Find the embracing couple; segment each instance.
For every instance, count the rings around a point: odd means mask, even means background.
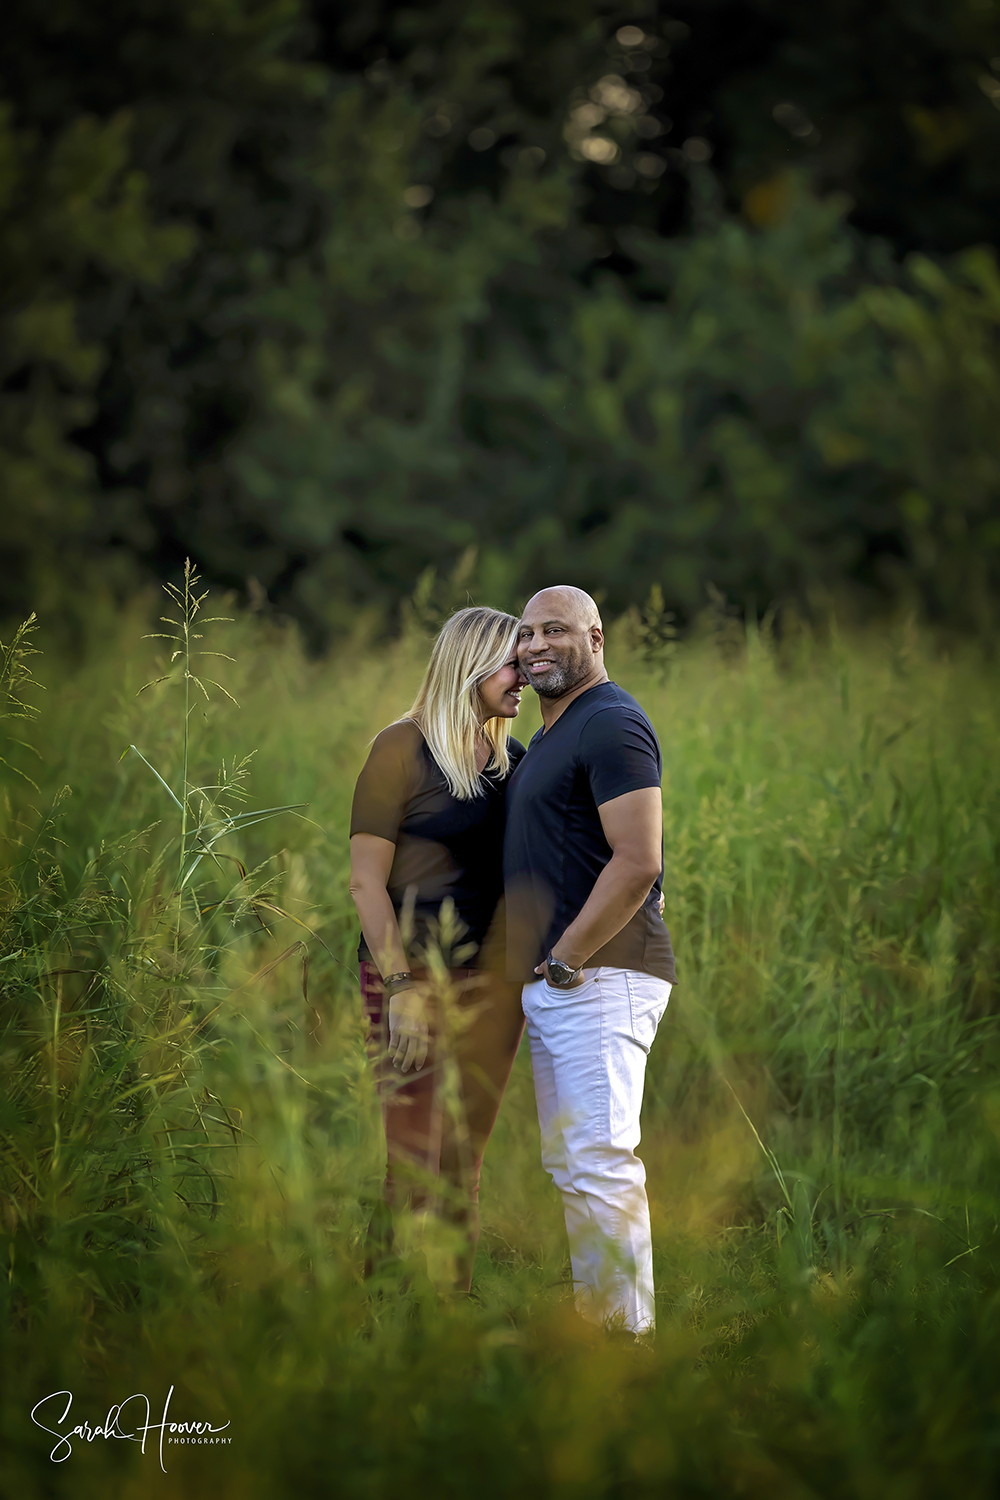
[[[577,588],[562,585],[535,594],[520,619],[486,608],[461,609],[442,628],[413,708],[377,736],[357,784],[351,822],[351,890],[361,923],[361,988],[388,1149],[384,1196],[368,1232],[367,1269],[391,1247],[393,1209],[451,1219],[464,1242],[456,1284],[468,1290],[478,1230],[477,1205],[481,1162],[525,1024],[528,1031],[545,1166],[563,1197],[578,1310],[589,1320],[641,1333],[654,1325],[651,1241],[643,1165],[636,1155],[646,1059],[674,979],[673,955],[662,917],[661,756],[656,734],[638,703],[607,677],[601,621],[594,600]],[[543,725],[525,750],[509,733],[526,680],[539,695]]]

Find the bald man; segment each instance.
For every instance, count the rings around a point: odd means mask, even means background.
[[[577,588],[562,585],[537,593],[526,605],[519,631],[518,660],[539,698],[543,723],[509,782],[504,856],[511,977],[521,979],[542,1138],[543,1163],[563,1196],[578,1310],[589,1320],[645,1334],[655,1325],[651,1238],[643,1164],[636,1155],[646,1059],[675,977],[670,939],[661,917],[662,855],[661,754],[655,731],[638,703],[607,677],[601,620],[594,600]]]

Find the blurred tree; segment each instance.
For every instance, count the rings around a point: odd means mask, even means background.
[[[233,548],[231,528],[198,538],[199,552],[216,571],[234,563],[319,631],[372,601],[393,605],[428,563],[446,567],[484,532],[483,499],[471,483],[475,448],[462,431],[460,409],[473,330],[497,316],[495,288],[511,275],[550,276],[555,297],[566,295],[573,257],[587,259],[587,245],[574,246],[570,176],[565,163],[549,159],[561,149],[558,122],[520,107],[497,70],[527,45],[527,31],[506,5],[468,10],[444,5],[429,15],[404,14],[406,47],[398,64],[379,54],[362,76],[337,85],[310,173],[334,211],[310,253],[287,261],[280,287],[266,280],[230,311],[235,324],[257,342],[247,374],[255,418],[227,452],[226,470],[240,519],[251,528],[242,557]],[[589,4],[554,0],[538,16],[579,51],[587,47]],[[508,144],[483,168],[479,159],[503,139]]]
[[[452,187],[468,187],[496,179],[509,128],[516,135],[526,119],[549,154],[564,130],[572,155],[582,163],[580,216],[597,231],[592,242],[598,256],[618,256],[617,270],[631,269],[614,238],[617,227],[639,225],[669,236],[691,227],[688,165],[710,161],[735,211],[759,185],[792,168],[807,171],[820,191],[848,191],[852,225],[888,239],[897,251],[952,252],[974,243],[999,243],[995,204],[1000,188],[1000,20],[989,0],[957,0],[946,6],[915,0],[837,0],[826,6],[801,5],[800,0],[639,0],[635,5],[537,6],[521,0],[476,4],[439,0],[416,9],[398,0],[360,0],[348,7],[312,0],[322,58],[335,70],[376,73],[403,64],[429,91],[454,92],[448,47],[470,19],[493,37],[493,54],[477,69],[476,89],[461,99],[461,124],[479,127],[478,151],[454,151],[464,131],[444,131],[446,172]],[[766,195],[757,194],[749,213],[766,211]]]
[[[556,568],[620,607],[661,583],[668,600],[691,612],[703,602],[706,580],[757,605],[822,590],[861,598],[906,597],[937,615],[978,629],[997,622],[994,600],[1000,577],[1000,473],[992,435],[1000,423],[1000,278],[991,252],[969,252],[949,273],[921,256],[909,259],[903,273],[844,225],[845,201],[815,199],[793,178],[785,182],[783,212],[763,233],[710,207],[711,181],[707,177],[703,229],[674,243],[637,231],[626,244],[640,275],[641,301],[610,271],[553,328],[543,354],[528,361],[500,328],[469,390],[470,420],[491,459],[482,465],[482,483],[495,493],[508,539],[486,566],[537,585]]]
[[[8,481],[18,483],[7,509],[12,538],[46,570],[55,544],[76,554],[54,574],[62,588],[80,572],[79,548],[170,561],[178,511],[210,501],[212,463],[247,409],[230,372],[241,351],[217,337],[211,321],[222,299],[245,286],[247,258],[285,252],[308,229],[310,194],[292,191],[296,123],[320,113],[314,101],[327,87],[323,72],[282,59],[297,8],[283,0],[258,5],[237,0],[152,0],[140,10],[119,0],[96,7],[70,0],[45,7],[13,3],[0,36],[0,60],[18,177],[6,204],[8,253],[17,253],[20,274],[5,280],[11,315],[41,329],[39,307],[58,306],[61,322],[48,321],[48,342],[10,341],[0,410]],[[48,456],[27,468],[16,459],[26,440]],[[46,423],[61,441],[49,444]]]
[[[729,208],[766,213],[766,194],[747,204],[748,194],[790,168],[807,171],[821,193],[834,189],[851,194],[851,224],[888,240],[898,252],[951,253],[974,243],[1000,243],[995,205],[1000,188],[1000,16],[989,0],[952,0],[947,5],[918,0],[837,0],[821,6],[790,0],[663,0],[633,7],[625,26],[609,27],[608,70],[630,88],[641,90],[649,104],[639,140],[612,162],[589,169],[587,219],[611,226],[637,223],[669,236],[691,226],[685,163],[710,161],[725,189]]]
[[[937,269],[919,257],[905,270],[843,222],[879,231],[898,249],[950,250],[991,234],[997,128],[990,14],[963,0],[947,13],[897,4],[806,13],[788,0],[702,0],[664,10],[582,0],[433,0],[425,6],[297,0],[58,0],[44,8],[13,0],[0,41],[6,112],[0,136],[0,182],[7,218],[0,435],[8,609],[40,585],[90,576],[81,555],[169,572],[189,553],[212,578],[266,595],[301,618],[317,642],[361,609],[391,607],[429,565],[443,571],[477,545],[477,591],[502,604],[555,573],[573,575],[621,607],[662,584],[665,606],[696,610],[707,582],[759,601],[820,585],[907,593],[941,614],[981,621],[996,568],[994,432],[997,380],[995,271],[986,252]],[[786,164],[855,196],[820,206]]]
[[[120,114],[105,121],[80,116],[44,140],[38,132],[13,128],[9,106],[0,113],[0,203],[8,227],[0,241],[0,480],[5,501],[0,512],[0,545],[6,606],[24,613],[37,602],[47,580],[65,576],[76,564],[76,552],[87,533],[95,477],[89,455],[72,438],[97,415],[96,391],[106,364],[106,349],[88,326],[94,281],[117,287],[119,298],[127,298],[134,287],[160,285],[167,270],[187,256],[193,236],[182,226],[156,226],[150,219],[146,178],[129,166],[129,119]]]
[[[561,139],[559,117],[532,115],[495,70],[526,54],[569,77],[582,53],[604,42],[591,0],[542,0],[533,19],[549,39],[541,50],[508,4],[392,16],[393,57],[335,72],[322,59],[321,9],[315,19],[293,0],[151,0],[140,10],[121,0],[95,7],[69,0],[41,9],[16,0],[0,40],[0,69],[12,121],[44,158],[68,133],[114,141],[135,202],[172,253],[141,269],[115,261],[112,236],[83,264],[75,299],[63,306],[65,339],[82,340],[72,378],[92,392],[92,403],[65,405],[63,466],[58,515],[37,488],[12,496],[17,514],[73,536],[103,555],[116,550],[167,571],[189,552],[216,578],[243,586],[251,576],[320,631],[338,611],[331,584],[342,586],[341,616],[374,593],[395,597],[424,563],[465,544],[474,520],[449,523],[429,504],[424,546],[374,580],[365,559],[382,544],[358,528],[359,510],[373,508],[389,528],[443,485],[453,460],[449,425],[466,327],[486,312],[485,287],[506,261],[532,259],[534,236],[565,227],[570,203],[565,173],[538,170]],[[26,401],[35,417],[43,353],[14,344],[1,402],[10,432],[24,425]],[[29,263],[42,248],[29,204],[12,201],[7,208]],[[28,294],[14,281],[11,304],[22,317]],[[480,187],[469,179],[488,156]],[[454,163],[461,189],[448,190]]]

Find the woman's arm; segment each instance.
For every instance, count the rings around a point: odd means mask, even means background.
[[[387,888],[395,851],[395,844],[383,838],[364,833],[355,833],[350,840],[350,890],[360,921],[364,940],[381,975],[390,975],[408,970],[408,963],[395,912]]]
[[[408,963],[395,912],[387,888],[395,851],[395,843],[372,834],[356,833],[351,838],[350,890],[359,918],[365,942],[381,975],[385,976],[407,971]],[[428,1031],[419,994],[414,988],[395,991],[389,999],[389,1056],[402,1072],[423,1067],[428,1049]]]

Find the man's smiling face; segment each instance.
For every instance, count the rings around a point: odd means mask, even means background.
[[[585,680],[601,663],[603,638],[595,607],[592,613],[576,597],[576,592],[558,588],[543,591],[532,598],[526,607],[520,625],[517,650],[519,665],[531,685],[539,695],[548,698],[559,698]]]

